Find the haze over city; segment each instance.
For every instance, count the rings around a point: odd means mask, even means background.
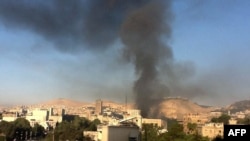
[[[76,9],[74,1],[62,2],[58,9],[53,9],[53,2],[39,5],[42,1],[32,2],[28,1],[15,3],[4,0],[0,2],[0,97],[0,105],[25,104],[32,104],[56,98],[68,98],[81,101],[93,101],[100,98],[124,102],[127,95],[128,102],[133,102],[137,95],[133,94],[134,85],[140,77],[136,72],[146,69],[136,63],[128,60],[136,56],[138,52],[134,52],[130,35],[129,21],[125,17],[130,17],[123,12],[121,7],[115,8],[102,15],[101,12],[105,11],[100,2],[94,2],[82,1],[82,5],[78,5]],[[157,39],[160,33],[160,42],[155,55],[158,61],[153,67],[158,73],[159,83],[156,88],[162,89],[164,93],[155,97],[182,96],[200,104],[223,106],[238,100],[249,99],[250,67],[249,44],[250,23],[249,12],[250,1],[244,0],[237,1],[229,0],[215,1],[217,0],[203,1],[190,0],[184,1],[178,0],[170,2],[166,1],[166,6],[158,11],[153,8],[144,6],[148,1],[142,1],[135,4],[135,9],[143,9],[142,13],[152,10],[160,17],[154,25]],[[120,6],[124,2],[118,1],[113,6]],[[58,29],[51,28],[50,23],[54,23]],[[161,49],[166,49],[164,55],[161,54]],[[43,23],[44,14],[48,21]],[[127,3],[133,6],[133,0]],[[63,9],[68,6],[74,9]],[[42,9],[35,9],[41,5]],[[149,17],[149,21],[155,18]],[[163,48],[160,44],[165,43]],[[143,90],[138,88],[139,93]],[[65,14],[60,13],[61,9]],[[28,11],[33,8],[33,12]],[[103,17],[98,20],[98,16]],[[96,30],[90,29],[92,26]],[[123,56],[128,54],[128,58]],[[168,62],[166,66],[163,62]],[[151,37],[145,36],[146,39]],[[45,9],[49,9],[46,13]],[[162,24],[165,20],[166,24]]]

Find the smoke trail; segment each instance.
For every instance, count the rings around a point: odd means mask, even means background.
[[[160,101],[168,92],[168,88],[159,81],[158,74],[158,70],[159,64],[171,61],[172,57],[172,52],[169,46],[166,45],[161,42],[161,37],[164,35],[171,36],[171,29],[168,22],[171,20],[170,2],[162,0],[98,0],[92,1],[61,0],[47,1],[46,3],[42,0],[31,1],[27,0],[12,1],[10,0],[0,0],[0,19],[5,25],[9,27],[24,28],[34,32],[42,36],[46,39],[55,43],[57,48],[61,50],[68,51],[84,47],[95,50],[104,49],[108,47],[116,40],[120,37],[124,44],[125,56],[130,59],[134,63],[137,74],[139,77],[134,86],[134,90],[136,95],[136,104],[142,111],[142,116],[148,116],[148,113],[151,107]]]

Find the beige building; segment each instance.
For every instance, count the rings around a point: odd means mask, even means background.
[[[241,112],[237,112],[239,113],[236,113],[236,117],[240,119],[244,119],[246,117],[245,113]]]
[[[167,129],[167,123],[166,123],[162,120],[161,119],[157,119],[143,118],[141,115],[141,111],[137,109],[129,109],[128,111],[127,109],[127,114],[124,119],[120,120],[120,123],[127,122],[127,121],[135,123],[139,128],[142,128],[142,125],[145,124],[153,124],[159,126],[157,127],[161,127]]]
[[[184,115],[182,123],[183,124],[183,128],[184,132],[188,134],[192,133],[197,132],[200,134],[201,134],[201,128],[204,124],[208,122],[209,120],[208,116],[204,114],[205,115],[197,113],[192,114],[194,113],[192,113]],[[194,131],[189,131],[188,127],[188,123],[196,124],[197,126],[196,130]]]
[[[56,116],[52,115],[51,117],[50,115],[47,121],[48,125],[49,125],[54,128],[56,127],[56,124],[62,122],[63,118],[62,116]]]
[[[229,120],[229,125],[236,125],[237,124],[237,120],[232,118],[232,119]]]
[[[142,124],[150,124],[157,125],[159,127],[163,127],[168,128],[165,126],[167,126],[165,122],[162,121],[164,120],[158,119],[154,119],[142,118]]]
[[[141,115],[141,111],[138,109],[131,109],[127,110],[127,113],[129,117],[140,117]]]
[[[139,128],[134,126],[114,126],[100,125],[97,127],[98,137],[98,141],[139,141],[140,139],[140,135]]]
[[[202,126],[202,136],[211,138],[215,138],[217,136],[221,136],[223,137],[224,128],[224,124],[222,123],[208,123]]]
[[[103,111],[103,104],[102,100],[98,99],[100,100],[96,100],[95,113],[97,115],[102,115]]]
[[[218,111],[211,111],[209,115],[211,118],[215,117],[216,118],[220,117],[222,114],[222,112]]]

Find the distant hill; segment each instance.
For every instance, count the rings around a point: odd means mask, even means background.
[[[40,103],[37,105],[50,106],[58,106],[73,107],[79,107],[90,104],[90,103],[78,101],[69,99],[59,98],[60,99],[56,99]]]
[[[231,113],[233,113],[241,111],[249,110],[250,108],[250,100],[241,100],[243,101],[239,101],[232,104],[226,107],[225,106],[225,110],[230,110]]]
[[[215,109],[213,107],[200,105],[191,101],[187,99],[181,98],[167,98],[162,102],[160,103],[158,107],[152,107],[152,111],[157,110],[153,108],[156,108],[160,111],[161,115],[166,117],[169,118],[181,119],[183,116],[184,115],[188,113],[207,113]],[[68,107],[79,107],[88,105],[95,106],[95,101],[94,101],[91,103],[84,102],[73,100],[61,98],[57,99],[56,99],[40,103],[38,105],[53,107],[61,106]],[[107,107],[123,109],[124,108],[126,108],[125,103],[120,103],[108,100],[103,100],[103,106]],[[130,103],[127,104],[127,109],[134,108],[136,104]]]
[[[202,106],[195,103],[187,99],[181,98],[166,98],[160,105],[160,111],[163,116],[170,118],[182,119],[183,115],[187,114],[188,113],[207,113],[213,110],[214,110],[214,108],[209,106]]]

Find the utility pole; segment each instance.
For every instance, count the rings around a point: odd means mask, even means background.
[[[54,141],[54,127],[53,129],[53,141]]]
[[[125,100],[125,112],[127,112],[127,95],[126,93]]]

